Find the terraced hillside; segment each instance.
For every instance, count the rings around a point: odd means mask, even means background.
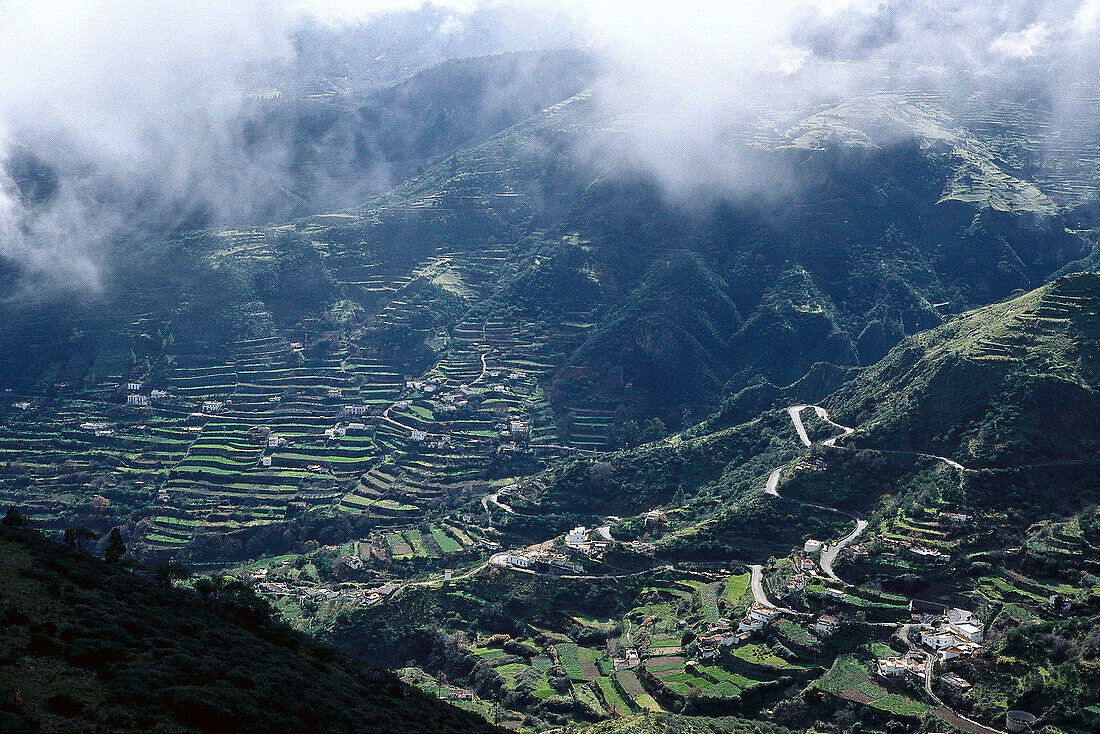
[[[1097,416],[1097,359],[1100,354],[1100,274],[1084,273],[1063,277],[1031,293],[969,313],[938,328],[907,340],[835,396],[839,414],[891,448],[923,448],[952,456],[965,464],[986,462],[996,464],[1084,459],[1095,457],[1100,429]]]
[[[930,95],[883,93],[814,112],[750,124],[743,137],[777,162],[796,163],[812,180],[804,198],[743,206],[735,201],[687,210],[615,165],[617,130],[588,92],[563,101],[471,147],[447,153],[383,196],[358,208],[266,227],[190,233],[133,245],[132,259],[100,302],[75,303],[46,317],[39,308],[22,310],[2,326],[5,397],[0,494],[53,521],[83,518],[103,525],[131,519],[151,549],[172,552],[202,532],[247,530],[299,517],[358,517],[388,527],[417,523],[432,511],[476,507],[494,482],[534,472],[556,457],[634,445],[705,416],[727,393],[756,382],[793,383],[821,361],[851,367],[873,363],[904,335],[942,322],[951,312],[998,297],[1087,255],[1091,233],[1066,229],[1063,210],[997,151],[978,123],[967,129]],[[976,356],[989,363],[1015,354],[1012,334],[989,334]],[[580,162],[569,151],[594,134],[608,150],[606,161]],[[1030,329],[1048,328],[1077,295],[1035,311]],[[171,282],[150,287],[145,272],[171,272]],[[895,134],[913,136],[916,146],[889,144]]]

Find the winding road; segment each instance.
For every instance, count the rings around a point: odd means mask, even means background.
[[[753,564],[748,567],[750,571],[750,585],[755,601],[764,606],[786,613],[795,614],[794,611],[788,608],[779,606],[770,601],[767,597],[763,587],[763,567],[759,564]]]
[[[927,659],[923,673],[923,688],[930,700],[940,707],[932,713],[940,719],[955,726],[977,734],[1004,734],[998,730],[984,725],[960,714],[949,707],[933,692],[932,684],[936,655],[931,653]],[[839,552],[866,531],[868,523],[862,516],[822,505],[786,498],[804,505],[837,512],[855,519],[856,525],[852,532],[830,547],[823,550],[820,561],[821,570],[828,577],[847,586],[852,585],[839,578],[833,567]],[[798,405],[787,408],[797,435],[805,447],[813,446],[800,415],[805,408],[813,407],[818,417],[830,425],[840,430],[841,434],[822,441],[823,445],[833,447],[837,441],[854,433],[854,429],[835,423],[824,408],[814,405]],[[923,452],[879,449],[880,453],[887,453],[918,456],[937,460],[959,471],[961,484],[965,472],[972,471],[950,458]],[[751,566],[752,572],[751,584],[754,596],[760,603],[774,607],[764,596],[761,565]],[[778,484],[782,474],[782,467],[777,467],[769,476],[764,488],[765,493],[779,498]],[[916,644],[908,638],[913,625],[904,624],[899,626],[897,636],[911,649],[916,649]]]
[[[829,578],[845,585],[850,585],[841,579],[834,571],[834,563],[841,550],[856,540],[868,528],[868,521],[858,514],[828,506],[790,498],[783,498],[814,508],[838,513],[852,518],[856,523],[855,528],[845,537],[823,550],[820,561],[821,570]],[[833,422],[824,408],[815,405],[801,404],[787,408],[798,437],[807,448],[814,444],[809,437],[801,418],[802,411],[812,407],[819,418],[842,431],[839,435],[826,439],[822,444],[834,447],[837,440],[854,433],[854,429]],[[777,490],[783,467],[776,467],[769,476],[764,491],[772,496],[781,497]]]

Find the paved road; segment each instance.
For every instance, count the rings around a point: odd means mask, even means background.
[[[490,512],[489,505],[491,504],[503,511],[509,514],[515,515],[517,514],[511,506],[499,500],[499,493],[493,493],[482,497],[481,500],[482,505],[485,512]]]
[[[777,491],[777,486],[782,473],[782,467],[775,469],[770,475],[765,486],[765,493],[778,497],[780,496]]]
[[[838,435],[825,440],[823,444],[830,447],[835,446],[837,441],[854,433],[855,429],[835,423],[831,418],[827,410],[820,406],[814,405],[814,409],[819,418],[828,424],[842,431],[842,433]]]
[[[801,411],[812,406],[806,405],[797,405],[787,408],[787,409],[799,437],[805,447],[810,447],[812,443],[808,435],[800,416]]]
[[[830,578],[841,583],[847,584],[834,572],[833,565],[840,551],[845,547],[849,545],[865,531],[868,526],[868,522],[865,519],[857,518],[855,527],[851,533],[841,540],[831,546],[821,554],[820,566],[823,573]]]
[[[749,565],[750,573],[750,585],[755,601],[763,605],[786,613],[795,614],[793,610],[784,607],[780,607],[770,601],[767,597],[763,588],[763,570],[761,565],[757,564]]]
[[[822,553],[820,565],[823,573],[830,578],[841,583],[845,583],[834,571],[834,562],[843,548],[849,545],[865,531],[869,523],[858,515],[824,505],[796,500],[791,500],[804,505],[849,516],[856,520],[856,525],[853,531]],[[842,431],[841,435],[825,440],[825,444],[833,446],[836,440],[853,433],[854,429],[837,424],[831,420],[827,411],[820,406],[796,405],[787,409],[799,438],[805,446],[813,446],[801,418],[801,412],[807,408],[813,407],[819,418]],[[770,474],[765,486],[765,493],[778,497],[777,485],[782,474],[782,467],[778,467]]]
[[[407,588],[440,585],[445,582],[440,578],[436,578],[423,581],[406,583],[401,586],[397,593]],[[451,582],[462,580],[470,577],[478,573],[489,565],[488,562],[484,562],[457,576],[452,576]]]
[[[933,713],[943,721],[977,734],[1004,734],[998,730],[983,725],[956,712],[945,705],[932,689],[932,682],[936,657],[934,653],[928,656],[923,677],[923,687],[930,700],[939,706]],[[840,551],[863,533],[868,526],[867,521],[861,517],[837,509],[811,503],[802,503],[810,506],[837,511],[850,516],[856,520],[856,526],[851,533],[824,552],[821,558],[821,568],[823,573],[832,579],[847,585],[834,571],[833,565]],[[833,422],[825,409],[819,406],[798,405],[787,408],[801,443],[808,447],[812,445],[800,416],[801,412],[808,407],[813,407],[819,418],[842,431],[840,435],[824,440],[823,445],[835,446],[836,441],[854,433],[854,429]],[[961,484],[965,472],[971,471],[959,463],[947,457],[914,451],[880,450],[884,453],[914,455],[938,460],[959,471]],[[762,569],[757,565],[752,567],[752,585],[754,596],[762,603],[773,607],[763,594]],[[777,468],[770,475],[765,486],[765,493],[780,497],[777,491],[778,482],[783,468]],[[898,636],[911,650],[917,646],[908,638],[912,627],[906,624],[899,627]]]

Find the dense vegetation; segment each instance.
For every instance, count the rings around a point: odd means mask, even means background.
[[[35,531],[4,526],[0,533],[0,601],[4,620],[0,632],[0,686],[6,693],[0,709],[0,729],[8,731],[98,729],[187,731],[191,730],[294,731],[481,731],[493,728],[483,720],[439,702],[400,683],[392,674],[348,660],[342,653],[314,642],[270,618],[268,605],[234,580],[196,586],[196,592],[161,588],[153,582],[41,537]]]

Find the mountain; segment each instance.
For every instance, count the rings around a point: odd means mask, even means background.
[[[1035,291],[962,315],[935,329],[906,339],[882,360],[829,398],[842,422],[857,425],[870,442],[884,447],[918,449],[950,456],[965,464],[1001,466],[1030,462],[1088,460],[1096,456],[1100,434],[1100,375],[1097,371],[1100,330],[1100,273],[1088,272],[1064,276]]]
[[[453,707],[405,685],[389,673],[351,661],[342,654],[272,620],[266,603],[235,582],[210,585],[201,592],[169,590],[30,531],[4,527],[0,531],[0,608],[4,617],[0,635],[0,731],[116,730],[367,731],[491,731],[495,728],[476,715]]]

